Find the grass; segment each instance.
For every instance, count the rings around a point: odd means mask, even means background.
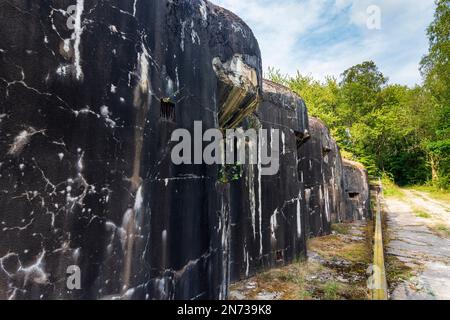
[[[328,281],[324,286],[324,290],[323,288],[324,294],[324,299],[327,300],[337,300],[339,296],[340,284],[335,281]]]
[[[319,264],[304,261],[302,262],[294,263],[283,268],[275,269],[256,275],[253,279],[257,284],[256,288],[254,289],[245,296],[250,299],[255,299],[259,293],[263,291],[270,292],[276,292],[280,294],[280,299],[285,300],[308,300],[313,299],[313,292],[307,280],[308,274],[316,274],[321,272],[322,268]]]
[[[309,245],[310,249],[316,252],[324,258],[328,260],[336,259],[342,259],[348,261],[352,263],[366,263],[371,261],[371,253],[368,249],[366,243],[360,242],[352,242],[346,243],[341,241],[341,238],[337,235],[333,235],[320,238],[315,238],[310,240]]]
[[[450,191],[437,188],[438,187],[432,186],[423,185],[421,186],[413,186],[405,188],[408,189],[427,193],[427,195],[436,200],[447,201],[445,202],[450,202]]]
[[[331,228],[333,229],[331,230],[338,234],[347,235],[350,233],[351,226],[349,224],[345,223],[336,223],[338,224],[333,224]]]
[[[416,209],[414,213],[417,217],[425,219],[430,219],[432,216],[428,213],[423,211],[417,210]]]
[[[386,255],[385,260],[386,276],[389,288],[395,288],[397,284],[403,281],[409,280],[413,276],[412,269],[402,262],[395,256],[391,255]]]
[[[439,236],[443,238],[450,238],[450,230],[447,226],[447,225],[440,223],[439,223],[435,225],[431,227],[430,227],[433,232]]]
[[[372,252],[368,245],[371,241],[367,239],[359,241],[352,240],[352,224],[338,224],[333,226],[333,230],[339,234],[318,238],[311,239],[308,243],[308,248],[319,255],[321,259],[300,260],[287,266],[271,270],[257,275],[248,281],[255,282],[254,288],[245,289],[245,283],[231,285],[231,290],[243,292],[246,299],[255,300],[261,292],[277,293],[277,299],[286,300],[363,300],[368,299],[366,268],[370,265]],[[371,227],[357,226],[357,230],[362,232],[361,236],[365,238]],[[344,259],[345,264],[341,263]]]
[[[405,196],[400,187],[396,185],[393,181],[387,178],[383,178],[382,182],[383,184],[383,194],[385,197],[389,197],[402,198]]]

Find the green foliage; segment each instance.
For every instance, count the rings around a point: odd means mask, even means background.
[[[411,119],[411,115],[419,115],[423,113],[416,111],[425,99],[423,95],[423,90],[416,88],[412,89],[398,85],[386,85],[387,79],[372,61],[367,61],[346,70],[342,75],[342,81],[338,83],[337,79],[329,78],[323,82],[317,81],[310,77],[299,74],[291,78],[284,76],[272,69],[269,73],[273,80],[288,86],[305,100],[310,114],[323,120],[331,130],[332,134],[340,146],[344,157],[358,161],[365,165],[371,175],[379,176],[386,171],[392,173],[397,183],[402,184],[423,183],[431,176],[427,166],[428,160],[420,139],[421,133],[421,128],[428,125],[421,120]]]
[[[326,283],[325,284],[323,289],[324,293],[324,299],[327,300],[338,300],[339,296],[338,294],[340,289],[340,284],[335,281],[329,281]]]
[[[344,71],[340,82],[331,77],[322,82],[299,73],[294,77],[282,75],[278,70],[270,69],[268,75],[271,80],[289,87],[305,100],[310,115],[317,117],[326,123],[341,148],[344,157],[361,162],[367,167],[370,175],[379,176],[386,173],[392,176],[394,182],[400,185],[412,185],[425,184],[431,181],[436,186],[442,189],[450,188],[450,27],[450,0],[437,0],[435,19],[428,29],[430,44],[429,54],[421,61],[421,70],[424,77],[424,85],[411,88],[394,84],[388,84],[388,78],[381,72],[373,61],[365,61]]]
[[[421,70],[426,82],[424,86],[432,99],[432,110],[430,110],[433,116],[433,121],[430,125],[427,140],[424,144],[430,159],[434,181],[436,185],[442,188],[446,188],[450,187],[450,114],[450,0],[437,0],[434,20],[428,29],[429,45],[429,54],[425,56],[421,62]]]
[[[393,180],[392,176],[386,173],[384,173],[382,177],[383,192],[384,196],[388,197],[403,198],[404,194],[401,189],[397,186]]]
[[[228,165],[229,164],[220,166],[219,171],[219,181],[224,184],[229,183],[233,181],[239,180],[242,176],[243,172],[242,167],[243,166],[238,164]]]

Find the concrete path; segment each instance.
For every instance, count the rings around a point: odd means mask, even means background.
[[[426,193],[408,190],[404,190],[406,197],[400,199],[396,198],[386,198],[386,205],[388,212],[388,228],[391,238],[387,248],[387,254],[394,255],[407,265],[412,268],[414,276],[407,281],[401,283],[392,291],[391,300],[450,300],[450,239],[441,233],[437,232],[437,228],[444,230],[450,230],[450,204],[431,199]]]

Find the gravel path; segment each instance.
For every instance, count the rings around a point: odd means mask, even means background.
[[[387,250],[387,254],[397,256],[400,260],[413,269],[414,276],[407,281],[401,283],[392,291],[391,300],[450,300],[450,239],[438,235],[433,230],[437,225],[446,227],[450,229],[450,205],[441,201],[434,200],[422,192],[404,190],[406,197],[401,199],[393,198],[386,199],[386,206],[388,210],[388,227],[391,237]],[[428,213],[427,217],[419,217],[417,212]]]

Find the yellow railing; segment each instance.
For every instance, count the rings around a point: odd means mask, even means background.
[[[382,226],[382,221],[381,217],[382,213],[381,208],[381,199],[382,187],[380,182],[380,186],[376,196],[377,202],[375,221],[374,249],[373,267],[371,279],[369,280],[369,284],[371,292],[371,296],[372,300],[388,300],[386,275],[384,259],[383,239]]]

